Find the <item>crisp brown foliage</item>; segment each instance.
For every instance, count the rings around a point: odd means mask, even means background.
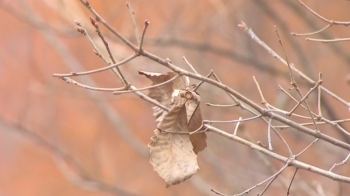
[[[189,132],[186,117],[186,111],[183,103],[174,107],[169,113],[165,115],[164,119],[160,123],[155,131],[155,136],[152,137],[152,141],[149,145],[151,152],[151,159],[150,161],[153,166],[155,171],[166,181],[167,185],[177,184],[185,180],[193,175],[199,168],[197,162],[197,158],[196,154],[192,151],[193,148],[188,134],[178,133],[181,132]]]
[[[199,169],[196,154],[206,147],[206,136],[204,132],[201,132],[202,118],[200,108],[200,96],[195,92],[191,91],[188,78],[182,76],[161,86],[153,88],[149,91],[149,96],[164,105],[171,108],[169,113],[159,108],[155,108],[155,113],[156,121],[160,121],[155,131],[155,136],[151,137],[152,141],[149,145],[151,153],[151,157],[150,161],[153,166],[155,171],[165,180],[168,186],[180,183],[193,175]],[[142,75],[144,75],[152,81],[153,85],[163,83],[176,76],[176,73],[170,72],[164,74],[144,72],[138,72]],[[189,133],[196,132],[193,134]]]
[[[171,100],[174,89],[184,89],[189,85],[189,81],[188,77],[182,76],[171,82],[165,84],[156,88],[154,88],[150,89],[148,96],[156,100],[161,104],[169,108],[170,108],[172,104],[173,104]],[[159,73],[147,72],[143,71],[139,71],[139,74],[145,76],[152,81],[152,85],[156,85],[157,84],[162,83],[176,76],[177,74],[173,72],[169,72],[161,74]],[[161,121],[166,113],[161,109],[159,107],[155,106],[156,107],[153,107],[155,117],[157,122]]]

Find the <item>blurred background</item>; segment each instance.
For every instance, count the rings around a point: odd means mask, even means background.
[[[105,66],[103,61],[93,53],[92,48],[87,39],[75,30],[74,20],[81,22],[102,51],[107,54],[88,17],[93,15],[77,0],[0,0],[0,196],[27,195],[45,196],[50,195],[84,195],[89,196],[112,195],[215,195],[211,189],[230,194],[241,192],[275,173],[283,164],[241,145],[214,134],[208,133],[208,147],[199,154],[199,170],[196,175],[181,184],[167,188],[163,180],[154,172],[149,160],[148,144],[156,126],[152,113],[151,105],[133,94],[114,95],[110,93],[88,91],[53,77],[53,73],[68,73],[72,71],[85,71]],[[279,84],[287,90],[290,86],[288,69],[259,46],[236,26],[243,20],[258,36],[280,55],[284,56],[273,28],[276,24],[290,62],[312,79],[317,80],[319,71],[323,74],[323,85],[346,100],[350,100],[350,63],[349,42],[326,43],[305,41],[305,37],[293,37],[290,32],[304,33],[316,31],[328,25],[309,12],[295,0],[275,1],[260,1],[248,0],[166,1],[156,0],[150,1],[130,0],[135,15],[138,29],[141,33],[146,19],[151,22],[146,34],[144,49],[163,58],[170,58],[175,65],[190,70],[181,57],[185,56],[201,75],[207,75],[212,68],[224,83],[258,103],[262,101],[252,77],[256,77],[268,102],[277,107],[289,111],[296,103],[277,89]],[[332,196],[349,195],[349,184],[342,183],[305,171],[298,171],[290,191],[291,195],[328,195]],[[136,44],[132,20],[124,0],[89,0],[94,9],[119,32]],[[207,106],[203,103],[232,104],[230,98],[222,91],[205,84],[199,91],[202,101],[203,118],[207,120],[231,120],[250,116],[237,107],[221,108]],[[335,163],[342,161],[348,152],[320,140],[304,153],[299,160],[327,170]],[[325,18],[342,21],[350,21],[350,2],[343,0],[307,0],[306,4]],[[120,67],[128,79],[135,87],[144,87],[151,83],[147,79],[137,74],[137,70],[163,72],[168,70],[142,56]],[[267,125],[260,120],[241,124],[239,135],[253,142],[267,143]],[[122,83],[110,70],[93,75],[74,77],[77,81],[96,87],[121,87]],[[349,118],[349,109],[329,96],[322,96],[322,114],[332,120]],[[294,153],[299,152],[315,139],[292,129],[284,129],[279,132],[284,136]],[[294,172],[294,168],[287,168],[270,187],[265,195],[284,195]],[[118,62],[131,55],[132,51],[100,25]],[[350,28],[343,26],[334,26],[320,33],[309,37],[324,39],[350,37]],[[321,131],[349,144],[350,139],[331,126],[321,125]],[[286,149],[273,133],[272,142],[275,152],[288,156]],[[317,92],[311,94],[308,100],[313,111],[317,112]],[[350,167],[344,164],[333,171],[350,177]],[[297,77],[297,81],[304,94],[312,86]],[[228,132],[232,132],[236,124],[213,124]],[[249,193],[254,196],[263,189],[264,185]],[[298,108],[297,113],[307,115],[307,111]],[[341,123],[343,127],[349,130],[350,123]],[[298,97],[294,91],[290,91],[293,96]]]

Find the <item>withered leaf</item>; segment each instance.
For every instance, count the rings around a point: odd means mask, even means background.
[[[189,132],[187,123],[186,110],[184,103],[175,106],[164,116],[163,120],[159,123],[158,127],[155,131],[155,136],[151,137],[152,141],[149,145],[151,154],[150,162],[153,166],[155,171],[164,179],[168,186],[177,184],[191,177],[199,169],[197,161],[197,155],[193,152],[193,147],[188,134],[183,133]]]
[[[197,162],[197,153],[206,147],[206,134],[202,130],[202,119],[200,107],[200,96],[191,90],[196,86],[189,86],[189,79],[182,76],[176,79],[158,87],[150,89],[149,96],[170,109],[169,113],[157,107],[154,107],[154,115],[159,123],[155,132],[155,136],[152,137],[149,145],[151,153],[151,159],[150,161],[153,166],[155,171],[165,180],[168,186],[177,184],[191,177],[199,168]],[[163,74],[147,72],[139,72],[139,74],[144,75],[151,80],[153,85],[165,82],[178,75],[174,72],[168,72]],[[196,131],[193,135],[189,133]]]
[[[193,147],[193,151],[197,154],[201,151],[207,146],[206,141],[207,136],[206,136],[205,132],[200,132],[204,129],[200,129],[202,125],[202,117],[200,107],[200,96],[196,93],[191,91],[183,90],[181,91],[175,91],[172,96],[177,96],[177,100],[175,104],[178,104],[185,103],[187,119],[188,126],[190,132],[193,132],[199,129],[197,133],[190,135],[190,139],[192,143]],[[185,98],[181,98],[183,97],[187,97],[187,99]]]
[[[172,94],[175,89],[184,89],[189,85],[189,81],[188,77],[184,76],[182,76],[170,82],[155,88],[150,89],[148,95],[148,96],[156,100],[161,104],[169,108],[173,105],[172,101]],[[152,81],[152,85],[154,85],[162,83],[167,81],[178,75],[175,72],[159,73],[140,71],[139,70],[139,74],[145,76]],[[156,118],[156,122],[160,122],[164,116],[167,112],[164,111],[160,108],[156,106],[154,107],[153,108],[153,113]]]

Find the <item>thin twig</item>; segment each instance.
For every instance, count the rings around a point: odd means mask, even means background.
[[[218,84],[222,85],[221,87],[230,98],[234,101],[234,105],[238,106],[239,107],[243,110],[245,110],[255,115],[260,115],[257,112],[250,108],[245,104],[239,101],[233,94],[234,93],[230,93],[224,89],[226,89],[229,88],[221,82],[221,81],[215,72],[212,69],[212,75],[214,79],[214,80],[218,82]],[[203,82],[206,80],[201,79],[201,82]],[[212,84],[214,83],[209,82],[209,80],[205,82],[207,82]]]
[[[205,81],[200,81],[195,87],[192,91],[196,92],[199,88],[204,82]],[[208,75],[206,77],[208,78],[212,76],[213,74],[213,70],[210,70]]]
[[[266,110],[270,112],[282,113],[284,115],[289,116],[289,112],[286,111],[275,107],[267,103],[270,108],[269,110]],[[292,113],[291,116],[293,116],[304,119],[310,119],[311,121],[311,117],[298,114],[294,113]]]
[[[202,125],[194,131],[190,132],[189,135],[192,135],[198,133],[202,133],[207,132],[207,128],[205,127],[204,126],[203,122]],[[204,129],[202,128],[204,127]]]
[[[293,154],[288,144],[279,132],[273,127],[272,128],[271,121],[272,123],[272,118],[269,118],[269,121],[268,121],[264,118],[261,119],[266,122],[268,126],[268,149],[272,151],[273,150],[271,140],[271,127],[276,134],[281,140],[285,145],[288,150],[290,156],[293,156]],[[253,75],[253,79],[256,84],[257,87],[262,100],[262,105],[263,103],[268,110],[268,111],[272,111],[269,104],[265,99],[262,92],[259,84],[254,76]],[[278,111],[280,111],[285,112],[279,109],[275,108]]]
[[[263,196],[266,191],[278,176],[277,174],[276,176],[275,176],[269,181],[265,187],[261,192],[256,195],[258,196]]]
[[[240,124],[242,121],[241,122],[242,118],[240,116],[239,119],[237,120],[239,120],[235,127],[233,134],[233,135],[237,135],[238,128]]]
[[[234,101],[234,104],[238,104],[236,105],[241,106],[240,101],[235,97],[233,95],[226,92],[230,98]],[[221,80],[219,78],[215,72],[213,70],[213,74],[212,74],[215,80],[222,84]]]
[[[296,36],[307,36],[316,34],[321,32],[327,29],[333,25],[331,24],[326,25],[324,28],[323,28],[319,30],[313,32],[307,33],[296,33],[292,32],[291,35]]]
[[[101,23],[115,35],[122,41],[130,48],[135,52],[137,52],[139,51],[138,47],[137,47],[128,40],[117,31],[102,18],[91,6],[89,2],[86,0],[80,0],[80,1],[89,11],[95,15],[97,21]]]
[[[97,55],[109,66],[107,67],[102,68],[85,72],[77,72],[69,74],[54,74],[55,77],[62,77],[81,75],[85,75],[100,72],[108,69],[112,69],[116,74],[121,79],[124,84],[124,88],[128,86],[128,84],[125,78],[119,69],[118,66],[123,64],[133,59],[134,58],[127,59],[117,64],[112,55],[110,49],[106,40],[105,40],[103,35],[94,19],[90,16],[90,20],[93,26],[95,27],[96,31],[103,42],[113,63],[115,64],[111,65],[109,64],[111,64],[103,55],[94,42],[91,38],[87,31],[81,23],[77,21],[75,21],[77,25],[76,29],[86,37],[87,37],[90,43],[93,47],[95,54]]]
[[[130,61],[136,57],[138,56],[135,54],[134,54],[123,60],[118,63],[114,64],[101,68],[93,70],[81,72],[74,72],[66,74],[53,74],[54,77],[67,77],[78,76],[91,74],[100,72],[111,69],[115,67],[121,66],[122,65]]]
[[[189,62],[186,58],[185,56],[182,57],[183,59],[186,63],[191,69],[194,73],[198,74],[198,73],[194,67],[193,67],[191,63],[189,63]]]
[[[90,17],[90,21],[93,26],[94,26],[95,30],[103,43],[105,46],[109,55],[109,56],[113,63],[115,63],[115,61],[113,55],[111,53],[108,43],[105,39],[101,32],[97,23],[92,17]],[[91,38],[91,44],[95,44],[94,43]],[[109,64],[106,61],[104,62],[107,64]]]
[[[295,98],[287,91],[280,85],[278,85],[279,90],[281,90],[283,92],[287,95],[293,100],[297,103],[300,102]],[[302,104],[299,105],[304,108],[306,110],[308,109]],[[317,116],[317,114],[313,113],[314,116]],[[287,116],[288,111],[286,114]]]
[[[278,31],[277,27],[275,25],[274,27],[275,31],[278,38],[279,44],[280,44],[282,49],[285,56],[285,60],[287,64],[289,71],[290,78],[291,82],[291,85],[294,86],[296,85],[296,81],[295,81],[291,67],[291,64],[290,64],[284,48],[280,37]]]
[[[225,104],[219,104],[205,103],[207,106],[220,107],[234,107],[238,105],[236,104],[229,104],[223,105]]]
[[[87,31],[80,22],[76,21],[75,21],[77,25],[76,29],[77,27],[78,32],[82,33],[85,37],[87,37],[90,43],[93,47],[95,54],[99,56],[107,65],[110,65],[111,64],[104,56],[96,45],[92,39],[89,35]],[[116,62],[111,52],[107,42],[104,37],[98,26],[98,25],[92,17],[90,17],[90,20],[92,24],[95,28],[99,36],[106,48],[111,60],[112,60],[113,64],[116,64]],[[108,68],[110,69],[121,79],[124,85],[124,88],[127,88],[129,85],[125,78],[121,72],[118,66],[114,67],[115,66]],[[101,71],[101,69],[100,69],[96,72],[92,71],[83,73],[88,74],[96,73]],[[122,61],[123,63],[119,64],[127,63]]]
[[[322,117],[319,119],[321,120],[336,127],[337,129],[343,133],[344,133],[344,136],[346,136],[350,137],[350,133],[342,127],[337,123],[336,122],[336,121],[331,121]],[[347,120],[345,119],[343,120],[337,121],[339,122],[344,122]]]
[[[319,122],[315,122],[319,125],[326,124],[333,124],[331,125],[335,124],[334,125],[338,123],[346,122],[350,122],[350,119],[343,119],[339,120],[331,121],[327,122],[323,121]],[[277,125],[273,127],[277,128],[288,128],[291,126],[281,125]],[[311,122],[309,123],[298,123],[303,126],[309,126],[314,124]],[[349,134],[348,131],[347,134]],[[323,120],[325,120],[324,118]]]
[[[272,163],[270,159],[257,151],[255,151],[255,152],[257,156],[263,163],[272,173],[273,174],[277,172],[278,171]],[[286,177],[280,176],[280,178],[278,178],[282,185],[287,189],[289,187],[289,183],[287,183]],[[248,138],[249,141],[252,141],[251,137],[248,132],[243,132],[245,137]],[[261,146],[267,149],[267,146],[264,145],[259,142],[256,143]],[[300,179],[296,182],[301,183],[304,181],[301,179]],[[297,192],[296,195],[299,195]]]
[[[296,157],[296,158],[306,151],[308,149],[315,143],[320,139],[318,138],[315,139],[306,147],[300,152],[294,156]]]
[[[254,75],[253,78],[253,79],[257,87],[259,93],[262,100],[262,104],[269,110],[271,110],[268,103],[265,99],[259,84]],[[272,118],[269,118],[268,123],[268,128],[267,132],[268,136],[268,149],[272,151],[273,150],[272,145],[271,134],[271,130],[272,124],[271,126]],[[285,141],[283,137],[273,128],[275,133],[277,134],[280,139],[284,142],[289,151],[290,155],[292,155],[292,153],[289,146]],[[263,118],[263,119],[265,122],[267,121]]]
[[[256,184],[248,189],[247,189],[244,191],[238,194],[235,194],[235,196],[240,196],[246,194],[247,194],[254,189],[264,184],[268,181],[271,180],[272,183],[274,179],[283,172],[285,168],[287,168],[289,165],[287,162],[280,170],[266,179]],[[267,188],[266,186],[265,188]],[[259,193],[258,195],[260,195]]]
[[[257,87],[259,93],[262,100],[263,101],[261,101],[263,105],[264,105],[269,109],[268,105],[266,105],[267,102],[264,97],[259,84],[256,79],[254,75],[253,78],[253,79]]]
[[[203,120],[203,123],[207,124],[220,123],[236,123],[250,121],[261,117],[262,116],[260,113],[259,115],[248,118],[236,120],[230,120],[226,121],[222,120]]]
[[[317,118],[315,119],[319,120],[323,122],[301,123],[299,124],[305,126],[312,125],[316,124],[315,123],[319,125],[320,124],[326,124],[324,123],[330,124],[334,126],[340,131],[344,133],[346,135],[350,136],[350,133],[340,126],[339,125],[338,123],[342,122],[346,122],[350,121],[350,119],[345,119],[333,121],[331,121],[327,119],[320,115],[318,115],[312,112],[312,114]],[[298,103],[298,100],[296,99],[286,91],[283,87],[279,85],[279,89],[282,91],[296,102]],[[320,104],[321,100],[320,96],[321,96],[320,92],[322,89],[320,84],[318,87],[318,110],[320,113]],[[283,126],[274,126],[277,128],[287,128],[290,126],[281,125]],[[307,109],[305,106],[301,104],[302,107],[307,110]],[[321,74],[319,75],[319,79],[322,79]]]
[[[98,34],[98,35],[102,41],[106,49],[113,64],[116,64],[116,61],[113,56],[108,43],[105,39],[104,36],[101,31],[96,21],[91,17],[90,16],[90,20],[92,24],[95,28],[95,29]],[[112,68],[112,70],[120,79],[123,83],[126,90],[130,85],[126,79],[118,66],[116,66]]]
[[[321,110],[322,112],[321,103],[321,93],[322,95],[321,91],[322,93],[321,83],[318,87],[318,102],[317,100],[318,105],[317,103],[318,109],[318,116],[321,117],[322,117],[322,113]],[[319,73],[319,81],[322,81],[322,73]]]
[[[298,169],[299,168],[296,168],[293,175],[288,187],[287,192],[287,196],[289,196],[290,190],[293,182],[297,173]]]
[[[138,54],[141,54],[143,49],[142,50],[144,39],[144,38],[148,25],[149,27],[150,22],[147,20],[145,20],[145,25],[142,33],[141,40],[140,39]]]
[[[313,91],[317,88],[318,88],[319,84],[320,86],[322,82],[322,80],[319,80],[315,85],[315,86],[310,89],[302,98],[292,109],[289,113],[288,115],[291,115],[297,108],[301,103],[305,101],[311,93]]]
[[[340,21],[329,20],[320,15],[310,8],[304,3],[300,0],[298,0],[298,2],[313,14],[322,20],[330,24],[337,25],[343,25],[347,26],[350,25],[350,22],[346,22]]]
[[[310,38],[306,38],[307,42],[308,41],[323,42],[324,43],[339,42],[350,41],[350,38],[343,38],[327,39],[322,39]]]
[[[177,75],[168,80],[158,84],[142,88],[128,90],[124,90],[123,92],[123,89],[119,90],[116,90],[113,94],[119,95],[121,94],[130,93],[138,91],[142,91],[147,90],[154,88],[157,88],[161,86],[169,83],[175,80],[181,76],[182,75]]]
[[[293,153],[290,147],[286,141],[282,136],[276,129],[275,127],[271,126],[270,127],[274,132],[283,143],[286,147],[288,151],[290,157],[294,156],[293,155]],[[264,118],[262,118],[264,122],[268,124],[267,120]],[[269,119],[273,119],[272,117]]]
[[[306,100],[307,96],[303,96],[303,95],[296,82],[294,77],[292,73],[291,65],[288,59],[288,57],[286,53],[283,45],[279,35],[277,27],[275,25],[275,31],[279,40],[279,42],[283,50],[283,52],[285,56],[285,60],[288,66],[290,75],[291,83],[291,84],[299,94],[302,98],[298,103],[304,102],[311,119],[314,125],[317,132],[319,132],[319,129],[312,115],[313,114]],[[321,84],[322,80],[319,80],[315,86]],[[313,89],[312,89],[308,92],[311,93]],[[297,108],[299,104],[296,105],[295,109]],[[291,111],[290,114],[292,113]]]
[[[339,163],[335,163],[329,170],[331,173],[333,169],[339,166],[346,164],[350,157],[350,152],[345,159],[341,162]]]
[[[223,196],[231,196],[226,194],[225,194],[218,191],[214,189],[211,189],[212,192],[218,195]]]
[[[305,99],[303,100],[304,102],[306,107],[312,121],[315,128],[316,132],[319,132],[319,129],[317,124],[314,118],[313,117],[312,113],[313,115],[313,113],[310,108],[307,101]],[[299,93],[300,97],[304,98],[303,95],[300,90],[298,86],[296,85],[294,86],[297,88],[295,88],[298,93]]]
[[[133,93],[135,93],[137,95],[142,99],[150,103],[155,106],[156,106],[165,111],[168,112],[170,111],[170,109],[160,103],[154,99],[153,99],[146,95],[138,91],[133,91]],[[130,89],[135,90],[136,90],[138,89],[133,86],[130,86]]]
[[[270,118],[268,124],[268,134],[267,132],[268,136],[268,148],[271,152],[273,150],[272,145],[271,134],[271,130],[272,124],[271,126],[272,120],[272,118]]]
[[[92,45],[94,53],[98,56],[107,64],[109,64],[109,62],[105,56],[104,58],[104,56],[99,49],[92,39],[91,37],[85,28],[79,21],[75,20],[75,22],[77,26],[76,25],[76,30],[87,38],[91,45]]]
[[[68,83],[71,83],[80,87],[91,90],[100,91],[112,92],[122,90],[124,89],[124,87],[116,88],[104,88],[94,87],[80,83],[68,77],[61,77],[61,79],[62,79]]]
[[[134,30],[137,43],[140,44],[140,40],[139,33],[137,27],[135,16],[135,14],[133,10],[132,9],[130,2],[126,2],[126,5],[128,9],[130,12],[130,13],[132,20]]]

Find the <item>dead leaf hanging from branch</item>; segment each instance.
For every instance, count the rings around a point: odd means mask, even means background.
[[[171,108],[172,104],[172,96],[174,89],[185,89],[189,84],[189,78],[185,76],[182,76],[170,82],[155,88],[150,89],[148,95],[148,96],[156,100],[161,104],[168,108]],[[152,81],[152,85],[154,85],[162,83],[167,81],[178,75],[175,72],[159,73],[140,71],[139,70],[139,74],[145,76]],[[155,117],[157,122],[160,122],[166,113],[165,111],[160,108],[156,106],[154,107],[153,108]]]
[[[149,96],[167,107],[171,108],[169,113],[157,107],[154,114],[159,123],[155,132],[155,136],[152,137],[149,145],[151,154],[150,162],[153,166],[155,171],[166,181],[167,186],[177,184],[191,177],[199,169],[197,161],[197,153],[206,147],[206,134],[200,131],[202,124],[202,118],[200,108],[200,96],[195,92],[189,90],[189,81],[187,77],[181,77],[163,85],[150,90]],[[152,81],[152,85],[163,83],[178,75],[172,71],[164,74],[145,72],[138,72],[142,75],[144,75]],[[199,131],[191,135],[190,132]]]
[[[193,104],[191,104],[187,102],[186,109],[186,110],[190,110],[192,113],[193,114],[189,117],[188,115],[188,125],[190,132],[194,132],[194,131],[198,130],[198,133],[195,133],[190,135],[190,139],[192,143],[193,147],[193,151],[197,154],[201,151],[207,146],[206,141],[206,139],[207,137],[205,132],[201,132],[205,129],[202,128],[202,121],[203,121],[201,112],[200,107],[198,102],[197,107],[193,107]],[[193,111],[193,112],[191,111],[192,109]]]
[[[180,98],[180,100],[185,103],[187,119],[187,122],[190,133],[191,132],[197,131],[197,133],[193,134],[190,135],[190,139],[192,143],[193,147],[193,151],[197,154],[201,151],[207,146],[206,143],[206,139],[207,137],[205,133],[202,128],[202,116],[200,108],[200,97],[197,93],[185,90],[179,91],[180,90],[175,90],[173,94],[174,98],[172,99],[178,99],[178,102]],[[176,105],[176,100],[175,103]]]
[[[189,138],[189,132],[187,122],[185,105],[178,105],[171,109],[169,113],[165,115],[163,120],[159,123],[158,127],[155,131],[156,135],[152,137],[152,141],[149,145],[151,154],[150,162],[153,166],[155,171],[167,182],[167,186],[177,184],[191,177],[199,169],[197,161],[197,155],[194,153],[192,144]]]

